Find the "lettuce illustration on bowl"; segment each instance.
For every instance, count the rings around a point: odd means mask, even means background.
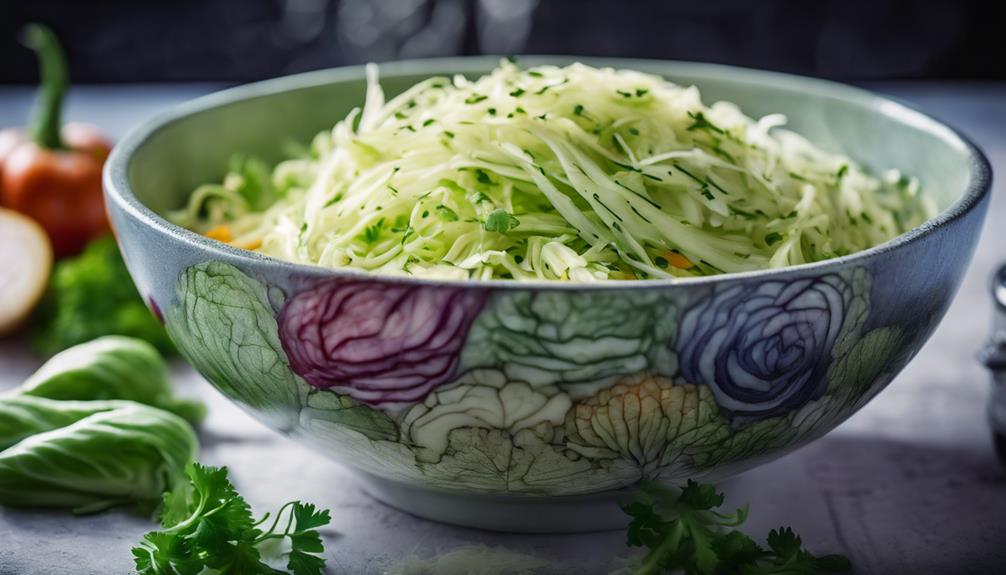
[[[457,384],[432,392],[424,402],[411,408],[403,420],[404,440],[417,448],[417,458],[423,461],[437,461],[447,448],[450,430],[463,427],[505,430],[511,434],[543,424],[560,425],[571,405],[569,397],[553,386],[533,387],[524,382],[509,381],[502,372],[491,370],[475,370],[465,375]]]
[[[716,289],[685,312],[681,324],[678,350],[682,375],[688,382],[710,386],[719,406],[732,414],[735,421],[750,421],[786,413],[822,396],[828,388],[826,374],[835,352],[854,340],[851,334],[866,315],[861,306],[855,306],[855,290],[849,281],[836,273],[824,276],[786,281],[777,280],[754,283],[726,284]],[[867,283],[853,278],[853,283]]]
[[[824,435],[847,418],[849,413],[859,409],[894,378],[898,366],[908,361],[910,355],[917,350],[910,345],[910,338],[902,327],[895,326],[886,326],[873,329],[856,338],[845,353],[834,360],[828,372],[828,393],[819,399],[809,402],[790,415],[791,422],[803,442]]]
[[[291,371],[278,337],[274,306],[282,304],[283,294],[277,289],[271,289],[232,266],[221,262],[209,262],[190,267],[180,276],[176,288],[178,302],[169,311],[168,331],[183,356],[227,397],[247,407],[278,429],[289,430],[294,423],[307,388]]]
[[[658,291],[586,291],[579,292],[525,291],[501,294],[492,300],[473,326],[463,362],[467,367],[494,367],[503,370],[510,380],[557,384],[576,398],[587,397],[624,375],[648,371],[673,375],[678,367],[672,344],[677,327],[679,304]]]
[[[472,322],[482,307],[485,297],[484,290],[430,286],[397,285],[358,281],[332,280],[320,283],[292,297],[282,309],[279,318],[281,341],[293,371],[314,387],[343,393],[362,403],[377,407],[395,408],[421,401],[435,387],[451,381],[457,376],[460,352]]]
[[[326,390],[313,390],[308,394],[300,414],[300,425],[311,420],[315,425],[320,421],[338,425],[358,433],[372,440],[396,441],[398,437],[398,429],[395,422],[384,412],[359,403],[349,397]]]

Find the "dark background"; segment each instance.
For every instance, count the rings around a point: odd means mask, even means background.
[[[16,42],[17,32],[28,20],[52,25],[66,45],[75,82],[217,81],[238,82],[339,65],[405,58],[487,53],[506,54],[533,53],[646,57],[717,62],[853,81],[903,78],[1006,79],[1006,49],[1003,44],[1006,3],[974,0],[705,0],[674,1],[642,0],[0,0],[0,83],[27,83],[36,80],[34,56]]]

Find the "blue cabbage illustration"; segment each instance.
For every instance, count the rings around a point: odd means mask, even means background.
[[[827,388],[827,374],[840,334],[854,331],[848,326],[843,327],[856,293],[847,280],[835,273],[825,276],[784,281],[777,280],[752,283],[726,284],[716,289],[685,312],[681,324],[678,350],[682,375],[688,382],[710,386],[719,406],[732,415],[735,421],[749,421],[786,413],[822,396]],[[866,313],[857,313],[851,323],[861,322]]]

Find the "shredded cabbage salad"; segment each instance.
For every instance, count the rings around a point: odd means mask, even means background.
[[[281,259],[329,267],[447,279],[594,280],[682,277],[782,267],[853,253],[884,242],[925,221],[935,211],[920,192],[918,181],[891,170],[875,178],[847,157],[819,149],[800,135],[780,128],[786,119],[778,113],[753,121],[728,101],[705,106],[696,87],[680,87],[654,75],[581,65],[524,69],[507,60],[490,74],[473,81],[460,76],[430,78],[387,100],[374,65],[368,66],[366,101],[330,131],[317,135],[310,148],[271,169],[255,158],[237,157],[222,184],[203,185],[194,191],[186,208],[171,215],[176,222],[223,241]]]

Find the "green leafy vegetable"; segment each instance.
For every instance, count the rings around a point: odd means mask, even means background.
[[[683,489],[675,491],[650,483],[643,486],[637,500],[622,509],[632,518],[628,531],[629,546],[646,547],[648,551],[635,575],[648,575],[681,571],[689,575],[737,574],[742,575],[811,575],[824,572],[844,572],[851,568],[848,559],[840,555],[815,556],[805,549],[800,538],[788,527],[772,530],[767,539],[767,546],[763,547],[736,528],[746,520],[748,512],[746,506],[729,515],[716,511],[724,502],[724,495],[716,491],[715,486],[689,481]]]
[[[0,452],[0,504],[10,506],[71,508],[77,513],[96,512],[112,506],[134,502],[142,508],[153,508],[164,492],[172,488],[182,478],[185,465],[196,457],[198,446],[193,429],[181,418],[162,410],[132,402],[73,402],[21,397],[4,399],[0,412],[20,412],[16,417],[20,424],[6,425],[4,443],[17,442]]]
[[[142,340],[119,336],[106,336],[62,351],[50,359],[22,385],[14,390],[16,394],[42,397],[59,400],[130,400],[167,410],[186,419],[191,423],[198,424],[205,415],[205,406],[199,401],[176,398],[173,393],[167,366],[155,347]]]
[[[330,518],[328,510],[317,510],[314,505],[293,501],[280,508],[271,521],[268,513],[258,520],[254,520],[249,506],[228,480],[226,468],[214,468],[194,463],[185,468],[189,481],[166,495],[162,505],[160,518],[164,530],[147,533],[140,544],[132,550],[137,571],[141,575],[184,575],[200,573],[207,568],[217,573],[241,575],[283,574],[268,563],[266,549],[285,542],[289,544],[289,551],[284,553],[287,570],[295,575],[319,575],[324,567],[323,544],[317,529],[329,523]]]
[[[0,396],[0,450],[4,450],[33,435],[64,427],[91,415],[115,408],[120,403],[105,401],[58,401],[44,398],[18,395]]]
[[[269,165],[259,158],[239,154],[231,158],[227,182],[223,185],[228,186],[244,198],[252,209],[259,210],[263,209],[275,201],[279,196],[279,191],[272,183],[272,171]]]
[[[146,340],[163,353],[174,353],[174,348],[163,327],[145,305],[136,289],[113,239],[109,236],[90,243],[81,255],[58,262],[53,272],[47,294],[39,308],[34,323],[33,346],[40,354],[51,355],[70,347],[104,335],[123,335]]]

